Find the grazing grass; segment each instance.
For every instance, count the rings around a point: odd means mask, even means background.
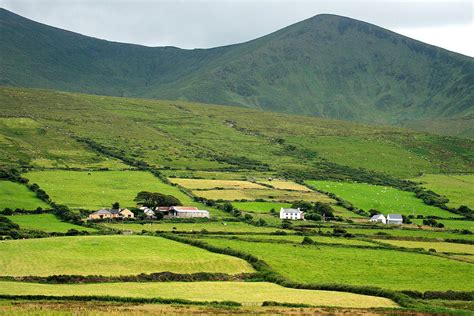
[[[445,225],[444,229],[450,229],[454,230],[455,229],[462,230],[466,229],[471,231],[474,232],[474,221],[454,220],[436,220],[436,221]],[[423,219],[412,219],[413,222],[419,225],[423,225]]]
[[[168,223],[135,224],[115,224],[110,223],[104,224],[105,226],[122,230],[131,230],[137,232],[141,232],[142,230],[151,231],[168,231],[197,232],[204,230],[211,232],[233,232],[264,233],[270,233],[281,229],[270,227],[259,227],[240,222],[212,222],[190,223]]]
[[[291,206],[291,204],[287,203],[265,202],[233,202],[232,205],[236,208],[242,211],[254,213],[269,213],[271,209],[273,209],[277,212],[279,212],[282,207],[287,208]]]
[[[178,273],[209,272],[219,272],[235,274],[254,271],[249,264],[241,259],[213,253],[197,248],[162,238],[143,236],[116,236],[84,236],[4,241],[0,241],[0,275],[19,276],[26,276],[31,275],[42,276],[66,274],[87,275],[130,275],[168,271]]]
[[[386,240],[382,242],[392,245],[400,247],[411,248],[422,248],[426,250],[434,249],[438,252],[458,253],[469,254],[474,254],[474,245],[463,244],[442,242],[423,242],[415,241],[393,240]]]
[[[229,201],[242,200],[251,200],[262,199],[274,201],[293,201],[297,200],[314,201],[329,203],[333,202],[333,200],[326,196],[317,192],[289,191],[291,190],[263,189],[241,189],[237,190],[208,190],[192,191],[195,195],[209,199],[220,199]]]
[[[72,208],[85,209],[97,209],[103,207],[108,207],[113,203],[118,201],[122,207],[134,207],[136,204],[133,200],[137,193],[141,191],[145,191],[158,192],[172,195],[179,199],[183,204],[192,204],[192,199],[177,188],[164,183],[159,179],[147,172],[141,171],[102,171],[92,172],[55,170],[53,171],[34,171],[26,173],[25,177],[29,179],[31,183],[37,183],[51,196],[52,200],[59,204],[64,204]]]
[[[245,236],[239,235],[234,236],[224,235],[210,236],[207,238],[212,238],[216,237],[225,238],[243,239],[253,241],[265,240],[276,241],[287,241],[297,243],[301,243],[304,237],[296,235],[249,235]],[[378,246],[378,245],[369,241],[339,237],[315,236],[309,236],[314,242],[326,244],[347,245],[367,246],[372,247]]]
[[[411,180],[421,182],[423,186],[445,196],[450,200],[448,205],[452,207],[458,207],[464,204],[474,210],[474,174],[461,175],[437,174],[425,174],[422,176]]]
[[[474,265],[449,259],[429,255],[391,250],[350,248],[330,246],[298,246],[286,244],[260,243],[230,240],[203,238],[210,244],[224,248],[228,247],[252,254],[268,263],[277,272],[295,281],[309,283],[327,284],[329,283],[374,286],[396,290],[417,290],[421,291],[434,290],[446,291],[447,290],[470,291],[474,290],[474,284],[466,281],[466,276],[474,274]]]
[[[345,199],[352,203],[357,207],[366,211],[370,209],[375,209],[385,214],[390,213],[395,213],[405,215],[422,215],[427,216],[429,215],[443,217],[460,217],[457,215],[435,207],[424,204],[423,201],[417,198],[414,193],[402,191],[394,188],[367,184],[363,183],[355,183],[328,181],[307,181],[307,183],[323,191],[331,192]]]
[[[35,193],[29,190],[25,185],[9,181],[0,181],[0,210],[7,208],[15,209],[18,208],[28,210],[34,210],[39,207],[45,209],[49,208],[49,205],[37,198]]]
[[[468,234],[461,234],[444,231],[427,230],[419,229],[380,229],[358,228],[344,228],[348,233],[355,234],[371,236],[375,237],[379,234],[381,234],[398,237],[413,237],[420,238],[443,239],[455,239],[474,240],[474,234],[466,235]],[[333,229],[324,228],[323,231],[332,231]]]
[[[369,219],[366,217],[361,215],[354,212],[348,210],[338,205],[331,205],[332,209],[333,207],[334,213],[337,217],[338,216],[348,219]]]
[[[255,183],[247,181],[229,180],[218,180],[196,179],[174,178],[168,178],[173,183],[175,183],[192,190],[197,189],[212,189],[216,188],[233,189],[261,189],[265,187]]]
[[[10,220],[19,225],[21,229],[36,230],[47,232],[57,232],[64,233],[71,229],[82,231],[94,232],[97,230],[92,228],[80,226],[60,221],[55,215],[51,214],[32,214],[30,215],[21,215],[7,216]]]
[[[82,231],[93,232],[97,231],[96,229],[92,228],[75,225],[70,223],[62,222],[55,216],[52,214],[33,214],[29,215],[19,215],[7,216],[11,221],[19,225],[21,229],[39,230],[50,233],[54,232],[59,233],[64,233],[71,229]]]
[[[259,180],[258,183],[269,185],[277,189],[287,190],[308,191],[312,191],[307,187],[305,186],[291,181],[277,180],[270,180],[272,181],[264,180]]]
[[[289,303],[309,304],[319,306],[357,307],[361,308],[380,307],[395,307],[399,306],[389,299],[378,297],[341,292],[292,289],[266,282],[166,282],[132,283],[123,282],[119,283],[85,284],[43,284],[12,282],[0,282],[0,294],[23,295],[72,296],[104,295],[124,297],[152,298],[156,297],[174,299],[178,298],[194,301],[234,301],[250,305],[260,305],[265,301],[275,301]]]

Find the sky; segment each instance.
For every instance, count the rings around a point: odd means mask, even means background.
[[[407,0],[403,1],[374,0],[370,1],[352,0],[292,0],[283,1],[275,0],[173,0],[0,0],[1,7],[39,22],[87,35],[107,40],[153,46],[174,46],[182,48],[207,48],[243,42],[259,37],[318,14],[325,13],[341,15],[369,22],[421,41],[474,57],[474,0],[468,1]]]

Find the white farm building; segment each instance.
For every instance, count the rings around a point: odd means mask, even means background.
[[[386,224],[386,217],[382,214],[376,214],[371,217],[370,222],[376,222]]]
[[[299,209],[285,208],[281,208],[280,213],[280,219],[299,220],[304,219],[304,216],[302,211],[298,208]]]

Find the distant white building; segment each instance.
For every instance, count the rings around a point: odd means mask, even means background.
[[[143,211],[145,215],[148,219],[155,219],[156,217],[156,215],[154,211],[148,208],[145,208]]]
[[[299,220],[304,218],[303,212],[298,208],[299,209],[285,208],[281,208],[280,213],[280,219]]]
[[[382,214],[376,214],[371,217],[370,222],[376,222],[386,224],[387,222],[387,221],[386,217]]]
[[[402,225],[403,221],[403,219],[402,215],[398,214],[388,214],[387,219],[387,224],[391,224]]]

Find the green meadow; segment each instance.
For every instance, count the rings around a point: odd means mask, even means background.
[[[426,188],[443,195],[449,199],[448,205],[452,207],[457,207],[464,205],[474,209],[474,174],[424,174],[423,176],[412,179],[412,181],[420,182]]]
[[[33,230],[37,230],[47,232],[57,232],[64,233],[71,229],[74,229],[80,231],[94,232],[97,230],[92,228],[80,226],[65,222],[60,221],[56,216],[52,214],[44,213],[45,214],[17,215],[11,216],[7,216],[11,221],[19,225],[21,229]]]
[[[371,209],[375,209],[384,214],[395,213],[405,215],[422,215],[427,216],[429,215],[443,217],[460,217],[457,215],[435,207],[424,204],[423,201],[417,198],[414,193],[402,191],[391,187],[380,186],[363,183],[336,182],[334,181],[305,181],[310,185],[320,190],[333,193],[350,202],[355,206],[366,211]]]
[[[474,221],[462,220],[446,220],[442,219],[444,220],[435,220],[439,223],[441,223],[445,225],[444,229],[455,230],[455,229],[460,230],[469,230],[473,232],[474,232]],[[412,220],[415,224],[419,225],[423,225],[423,219],[414,219]]]
[[[435,249],[437,253],[438,252],[455,253],[469,254],[474,255],[474,245],[466,244],[453,243],[441,242],[424,242],[416,241],[394,240],[384,240],[383,243],[393,245],[398,247],[413,248],[421,248],[425,250]]]
[[[9,181],[0,181],[0,210],[7,208],[15,209],[18,208],[28,210],[34,210],[39,207],[45,209],[49,208],[49,205],[37,198],[35,193],[29,190],[26,186],[22,184]]]
[[[163,222],[153,223],[137,224],[107,223],[101,224],[108,227],[123,230],[130,230],[136,232],[140,232],[143,230],[152,232],[157,231],[169,231],[192,232],[200,232],[204,230],[211,232],[227,232],[250,233],[270,233],[279,230],[283,230],[278,228],[262,226],[262,227],[253,226],[243,222],[212,221],[212,222],[181,223],[177,222],[175,223]]]
[[[136,204],[133,200],[138,192],[145,191],[158,192],[175,196],[184,204],[192,204],[191,198],[175,187],[164,183],[159,179],[148,172],[140,171],[98,171],[94,172],[78,171],[48,170],[50,171],[32,171],[25,174],[24,176],[29,179],[31,183],[38,183],[40,187],[48,193],[54,202],[78,209],[89,209],[91,210],[109,206],[116,201],[123,207],[134,207]]]
[[[449,259],[424,254],[378,249],[367,249],[331,246],[296,246],[289,244],[261,243],[209,238],[202,239],[213,246],[228,247],[249,253],[268,263],[275,271],[292,280],[307,283],[330,284],[344,284],[374,286],[395,290],[416,290],[421,291],[436,290],[445,291],[449,290],[460,291],[474,291],[474,284],[466,281],[466,276],[474,274],[474,265]]]
[[[316,306],[331,306],[361,308],[382,307],[398,307],[393,301],[385,298],[342,292],[292,289],[266,282],[165,282],[131,283],[122,282],[116,283],[82,284],[42,284],[0,281],[0,294],[19,295],[80,296],[104,295],[126,297],[184,299],[194,301],[233,301],[249,305],[260,305],[265,301],[275,301],[289,303],[308,304]]]
[[[103,275],[107,276],[130,275],[168,271],[178,273],[211,272],[218,272],[234,274],[253,271],[250,265],[241,259],[213,253],[177,242],[158,237],[136,236],[124,236],[117,235],[111,236],[54,237],[39,239],[0,241],[0,276],[24,276],[33,275],[38,276],[61,275]]]
[[[271,209],[274,209],[278,214],[280,210],[282,208],[288,208],[292,205],[288,203],[266,202],[232,202],[232,204],[235,208],[240,210],[242,211],[254,213],[269,213]]]

